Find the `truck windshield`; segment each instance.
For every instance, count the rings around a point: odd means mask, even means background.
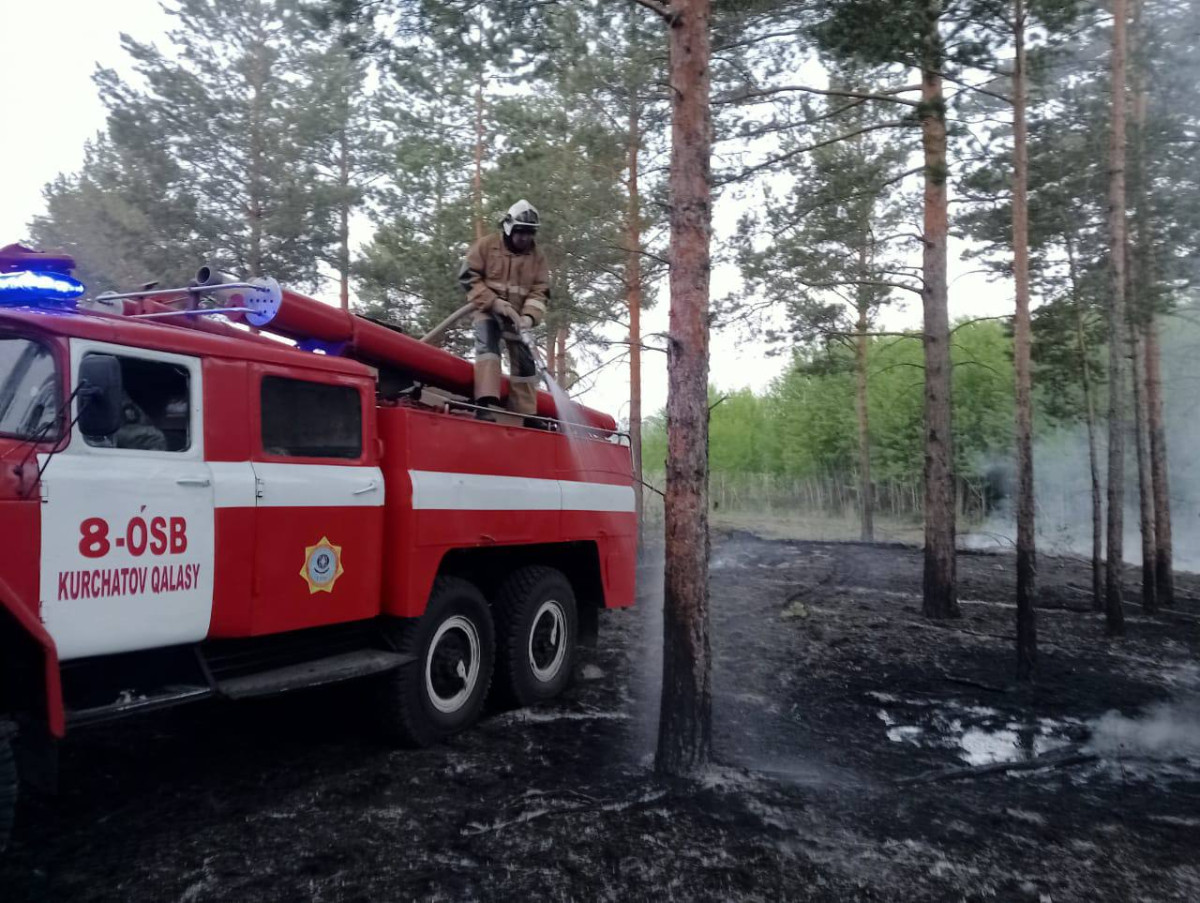
[[[0,434],[25,439],[45,436],[52,432],[58,419],[60,400],[60,389],[54,357],[46,346],[28,339],[0,337]]]

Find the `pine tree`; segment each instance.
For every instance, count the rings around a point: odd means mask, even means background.
[[[582,29],[580,33],[596,35],[594,43],[600,53],[584,52],[582,64],[573,55],[561,54],[580,79],[580,92],[597,100],[601,108],[615,111],[608,115],[614,126],[624,125],[625,168],[624,173],[625,206],[620,245],[624,257],[622,275],[628,324],[629,396],[629,429],[635,496],[640,538],[644,511],[642,445],[642,350],[641,314],[650,294],[645,290],[660,277],[662,255],[650,253],[665,217],[662,172],[665,167],[654,163],[664,159],[669,107],[662,85],[666,82],[662,41],[631,3],[626,10],[601,4],[590,7],[593,27]]]
[[[994,0],[915,0],[899,3],[888,0],[836,0],[823,6],[827,11],[814,32],[823,46],[842,57],[860,59],[872,64],[899,64],[916,68],[921,72],[920,100],[914,108],[921,127],[924,162],[924,201],[922,290],[924,317],[926,418],[924,614],[936,618],[958,617],[955,548],[956,484],[952,441],[950,339],[948,310],[947,243],[949,226],[947,186],[949,170],[944,81],[946,73],[987,58],[994,38],[985,28],[999,10]],[[942,32],[952,20],[957,39],[949,46]]]
[[[315,93],[305,111],[308,119],[302,130],[309,138],[306,154],[319,176],[324,192],[322,207],[332,220],[324,225],[336,238],[322,257],[337,276],[339,302],[343,309],[349,308],[352,261],[350,230],[352,217],[364,207],[369,192],[385,171],[386,160],[380,132],[374,121],[374,96],[368,91],[369,61],[363,46],[371,40],[370,32],[329,23],[323,17],[313,16],[314,31],[301,58],[305,74],[312,82]]]
[[[1135,150],[1138,174],[1134,196],[1135,236],[1134,258],[1139,272],[1138,292],[1145,349],[1145,386],[1155,541],[1155,591],[1158,603],[1169,607],[1174,601],[1172,522],[1161,360],[1157,320],[1172,307],[1177,290],[1189,280],[1187,261],[1197,257],[1197,215],[1200,211],[1194,154],[1185,136],[1200,124],[1200,104],[1195,103],[1194,92],[1183,91],[1196,50],[1195,36],[1200,28],[1200,11],[1194,3],[1166,2],[1140,3],[1132,64],[1134,68]]]
[[[1018,98],[1025,97],[1028,141],[1024,170],[1029,199],[1019,217],[1015,177],[1011,183],[1000,166],[1008,155],[996,153],[998,145],[1008,137],[1004,125],[987,131],[971,150],[976,162],[962,184],[970,206],[960,220],[970,235],[985,246],[981,254],[998,272],[1015,276],[1018,293],[1040,298],[1043,305],[1032,319],[1031,336],[1036,382],[1050,388],[1036,396],[1047,417],[1054,420],[1087,423],[1091,461],[1095,461],[1095,395],[1099,368],[1091,357],[1095,342],[1104,340],[1093,313],[1099,300],[1093,272],[1103,248],[1103,180],[1098,170],[1104,150],[1096,138],[1095,121],[1102,107],[1087,78],[1079,78],[1095,23],[1076,19],[1075,3],[1039,0],[1025,5],[1025,18],[1042,37],[1040,45],[1029,52],[1020,73],[1025,77],[1025,91],[1018,90],[1015,66],[1012,97],[983,97],[982,112],[994,114],[997,107],[1012,101],[1015,125]],[[1029,479],[1021,487],[1024,529],[1022,544],[1031,550],[1033,513]],[[1093,501],[1094,540],[1103,541],[1102,507],[1098,494]],[[1024,278],[1018,273],[1016,244],[1022,234],[1027,244]],[[1020,581],[1019,596],[1032,597],[1033,576],[1027,569]],[[1093,465],[1091,482],[1098,493],[1100,475]],[[1102,567],[1102,552],[1095,552],[1094,567]],[[1015,139],[1012,165],[1015,176],[1018,143]],[[1032,429],[1019,424],[1018,432],[1032,436]]]
[[[855,401],[858,438],[857,454],[861,539],[874,541],[871,469],[868,376],[869,332],[874,328],[879,310],[900,291],[921,292],[913,273],[907,271],[897,246],[908,240],[902,224],[905,211],[896,187],[904,179],[908,148],[895,131],[869,132],[869,126],[880,121],[879,111],[860,103],[847,112],[845,99],[831,97],[808,111],[809,118],[820,120],[823,112],[833,119],[813,129],[810,141],[819,146],[790,168],[793,185],[785,198],[777,198],[768,190],[761,215],[747,217],[741,227],[739,260],[747,287],[757,294],[778,300],[788,312],[791,340],[801,346],[816,341],[852,340],[854,345]],[[873,92],[888,88],[870,84],[869,75],[852,71],[833,75],[830,86],[848,91]],[[857,133],[854,137],[824,145],[823,140],[843,132]]]
[[[1036,615],[1034,608],[1036,569],[1036,540],[1033,460],[1032,339],[1030,301],[1028,185],[1027,70],[1026,34],[1028,25],[1026,0],[1014,0],[1013,13],[1015,56],[1012,81],[1013,131],[1012,205],[1013,263],[1016,311],[1014,322],[1015,393],[1016,397],[1017,529],[1016,632],[1017,676],[1019,680],[1030,680],[1036,667],[1037,650]]]
[[[1126,114],[1127,66],[1126,49],[1128,7],[1126,0],[1113,0],[1113,23],[1111,62],[1111,115],[1109,161],[1109,264],[1110,280],[1108,313],[1109,326],[1108,495],[1105,601],[1106,623],[1109,635],[1124,634],[1123,588],[1124,470],[1125,417],[1126,293]]]
[[[152,282],[170,286],[182,285],[192,278],[202,253],[194,234],[196,208],[193,196],[185,190],[182,173],[161,144],[137,149],[118,148],[103,134],[86,145],[83,165],[77,174],[59,176],[44,188],[46,211],[33,219],[28,228],[36,246],[67,250],[75,258],[79,275],[92,292],[126,290]]]
[[[305,69],[300,48],[310,32],[297,3],[286,0],[183,0],[169,11],[177,23],[168,33],[173,49],[171,55],[124,35],[123,42],[144,87],[124,82],[114,70],[101,70],[95,78],[109,112],[109,134],[120,152],[143,156],[154,146],[168,147],[183,184],[195,197],[194,237],[215,264],[246,276],[269,274],[287,282],[313,287],[318,281],[318,264],[335,238],[329,226],[328,197],[306,152],[312,140],[308,111],[317,90]]]
[[[423,66],[405,65],[410,52],[417,58],[415,49],[404,48],[402,57],[395,62],[395,74],[379,91],[378,116],[386,152],[388,177],[377,185],[373,204],[377,229],[354,266],[361,297],[369,314],[393,322],[414,335],[422,336],[465,302],[455,276],[472,235],[473,201],[469,178],[473,148],[469,119],[463,115],[464,97],[457,71],[438,49],[430,47]],[[450,331],[446,337],[447,348],[464,351],[469,338],[461,331]]]
[[[519,77],[529,69],[527,60],[516,58],[511,41],[519,19],[514,9],[497,9],[466,1],[400,0],[385,6],[392,11],[389,30],[374,27],[378,4],[339,3],[333,19],[346,25],[370,26],[381,35],[371,48],[382,73],[377,115],[384,138],[389,178],[379,185],[374,204],[378,227],[355,269],[366,311],[421,336],[463,305],[464,300],[455,275],[471,240],[492,229],[509,203],[498,202],[490,183],[499,149],[505,140],[496,121],[495,82]],[[444,340],[453,351],[467,351],[470,338],[462,331],[450,330]]]
[[[708,369],[710,248],[712,220],[710,71],[711,59],[711,3],[707,0],[636,0],[656,12],[666,24],[672,101],[670,321],[671,345],[668,361],[668,469],[665,499],[664,660],[656,770],[667,775],[692,774],[710,761],[712,692],[708,600]]]

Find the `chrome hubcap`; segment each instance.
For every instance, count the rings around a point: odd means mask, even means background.
[[[430,644],[425,663],[425,678],[427,694],[433,706],[442,713],[451,714],[462,708],[471,696],[479,680],[481,642],[477,628],[470,620],[462,616],[453,616],[440,624]]]
[[[562,605],[555,600],[547,600],[540,605],[533,619],[528,641],[528,659],[531,671],[536,679],[541,682],[551,682],[560,673],[565,660],[568,640],[567,629],[567,620]]]

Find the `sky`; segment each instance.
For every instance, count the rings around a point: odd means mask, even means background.
[[[35,3],[8,3],[3,12],[5,51],[0,56],[0,81],[9,100],[4,135],[0,139],[0,245],[25,238],[27,222],[43,210],[42,187],[59,173],[75,171],[82,161],[84,143],[104,128],[105,112],[91,79],[98,65],[128,72],[119,37],[123,31],[142,41],[162,42],[171,20],[154,0],[41,0]],[[767,345],[743,328],[714,332],[711,344],[711,382],[725,391],[745,387],[763,391],[784,369],[786,356],[769,354]],[[973,272],[976,265],[959,259],[963,243],[950,240],[951,318],[997,316],[1012,312],[1012,289]],[[600,371],[580,400],[624,419],[628,412],[629,385],[627,368],[617,364]],[[643,355],[643,410],[647,416],[663,408],[667,395],[665,354],[650,350]],[[888,311],[883,326],[889,330],[920,327],[920,306],[904,300]],[[655,305],[642,316],[644,334],[667,331],[667,299],[664,285]],[[735,223],[740,213],[736,199],[722,199],[715,208],[717,239],[722,239],[722,223]],[[713,274],[713,297],[736,290],[738,279],[732,267],[718,267]],[[320,300],[337,303],[332,293]]]

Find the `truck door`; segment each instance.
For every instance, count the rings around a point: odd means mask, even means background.
[[[45,469],[42,490],[40,593],[43,619],[57,645],[60,658],[68,659],[194,642],[207,636],[212,606],[214,547],[214,500],[210,472],[204,460],[202,379],[198,358],[77,339],[71,342],[70,361],[74,387],[81,361],[89,355],[111,355],[119,361],[122,380],[122,425],[113,437],[88,437],[75,424],[64,449],[49,457],[39,456]]]
[[[384,482],[377,458],[374,424],[374,387],[369,379],[329,373],[310,373],[299,379],[293,370],[262,365],[254,367],[255,399],[252,405],[258,426],[253,466],[257,485],[254,633],[260,634],[372,617],[379,612],[380,600]]]

